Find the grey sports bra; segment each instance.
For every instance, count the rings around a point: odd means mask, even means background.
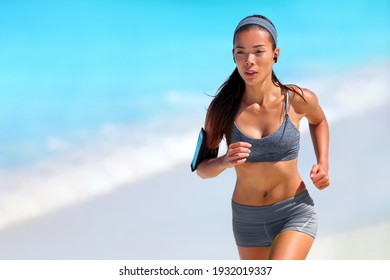
[[[285,109],[286,113],[283,121],[280,127],[276,131],[271,134],[258,139],[249,137],[242,133],[234,122],[232,133],[231,143],[243,141],[244,142],[248,142],[252,145],[250,154],[246,161],[247,162],[264,162],[287,161],[297,158],[300,146],[300,133],[290,119],[288,114],[289,104],[289,95],[287,89],[286,94]]]

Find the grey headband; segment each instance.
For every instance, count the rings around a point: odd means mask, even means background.
[[[264,19],[257,17],[248,17],[250,18],[246,18],[240,21],[234,32],[235,35],[237,31],[237,30],[243,26],[245,25],[254,24],[258,25],[264,28],[270,33],[273,38],[275,42],[275,45],[277,45],[277,32],[275,28],[271,23]]]

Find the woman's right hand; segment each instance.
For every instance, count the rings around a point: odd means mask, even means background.
[[[226,153],[223,159],[224,163],[224,164],[227,168],[231,168],[232,167],[243,163],[246,162],[247,158],[251,152],[250,149],[252,145],[250,143],[246,142],[236,142],[231,144],[230,144]]]

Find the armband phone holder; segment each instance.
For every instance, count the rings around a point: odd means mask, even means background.
[[[194,172],[202,161],[207,159],[216,158],[218,154],[219,147],[212,149],[211,150],[207,148],[206,139],[206,135],[205,131],[202,127],[201,130],[199,134],[197,143],[195,151],[192,162],[191,163],[191,171]]]

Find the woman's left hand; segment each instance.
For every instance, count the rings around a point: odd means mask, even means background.
[[[322,190],[329,186],[330,184],[330,182],[328,174],[328,168],[318,164],[314,164],[312,168],[310,173],[310,177],[313,183],[318,189]]]

